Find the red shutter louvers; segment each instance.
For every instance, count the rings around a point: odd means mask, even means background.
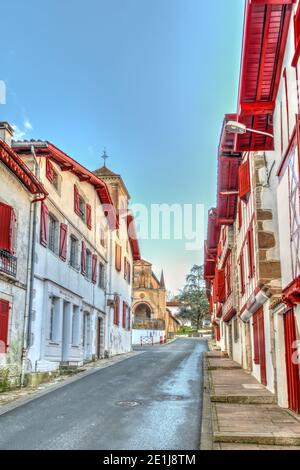
[[[127,305],[123,300],[123,308],[122,323],[122,327],[125,328],[126,328],[126,317],[127,309]]]
[[[79,193],[76,185],[74,185],[74,211],[77,215],[81,215],[80,209],[79,198]]]
[[[14,250],[14,239],[15,215],[13,209],[11,206],[1,203],[0,204],[0,250],[7,251],[12,254]]]
[[[9,310],[10,306],[8,301],[1,299],[0,300],[0,353],[5,353],[7,352],[8,344],[7,345],[8,339],[8,332],[9,314]]]
[[[216,271],[216,291],[217,289],[216,296],[219,303],[223,303],[225,300],[225,270],[223,269]]]
[[[96,284],[97,276],[97,256],[95,253],[92,257],[92,281],[95,285]]]
[[[249,194],[251,190],[250,179],[250,168],[249,161],[247,158],[247,161],[240,166],[239,169],[238,182],[239,180],[239,195],[240,199],[245,200],[247,200],[248,194]]]
[[[60,225],[60,239],[59,252],[59,256],[61,260],[66,261],[67,251],[67,232],[68,228],[66,224],[62,223]]]
[[[47,158],[46,161],[46,176],[48,180],[52,183],[53,183],[54,179],[54,173],[53,166],[49,158]]]
[[[91,208],[90,204],[86,204],[86,220],[87,226],[91,231],[92,225],[92,217]]]
[[[42,246],[47,247],[48,239],[48,218],[49,212],[48,208],[43,201],[41,204],[41,211],[40,230],[40,242]]]

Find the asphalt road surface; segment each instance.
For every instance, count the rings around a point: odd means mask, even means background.
[[[194,450],[199,449],[201,422],[202,392],[202,355],[206,348],[206,342],[200,339],[182,338],[163,346],[146,347],[143,353],[79,379],[0,416],[0,449],[79,449],[134,450],[138,449],[161,450]]]

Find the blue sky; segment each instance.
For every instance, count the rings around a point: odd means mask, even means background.
[[[156,203],[205,204],[205,212],[216,202],[216,155],[223,114],[236,111],[243,18],[243,0],[216,0],[212,3],[201,0],[57,0],[15,0],[12,4],[5,1],[1,7],[1,17],[6,19],[1,25],[1,48],[0,79],[5,81],[7,89],[7,104],[0,106],[0,119],[16,124],[24,138],[43,138],[51,141],[91,169],[99,168],[101,151],[105,145],[110,158],[106,164],[113,170],[121,173],[131,194],[133,203],[151,204]],[[201,250],[186,251],[184,240],[141,240],[142,256],[152,262],[157,273],[164,267],[167,288],[174,290],[182,286],[186,274],[194,263],[199,263],[204,259]]]

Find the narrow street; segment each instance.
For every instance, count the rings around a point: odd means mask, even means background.
[[[206,342],[200,339],[182,338],[163,346],[146,347],[143,353],[78,380],[0,416],[0,449],[151,449],[160,450],[169,449],[194,450],[199,448],[201,423],[202,387],[202,355],[207,347]]]

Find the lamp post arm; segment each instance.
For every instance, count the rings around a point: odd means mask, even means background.
[[[274,135],[273,135],[269,133],[256,130],[250,128],[246,128],[247,131],[258,134],[267,136],[272,138],[273,139],[274,139]]]

